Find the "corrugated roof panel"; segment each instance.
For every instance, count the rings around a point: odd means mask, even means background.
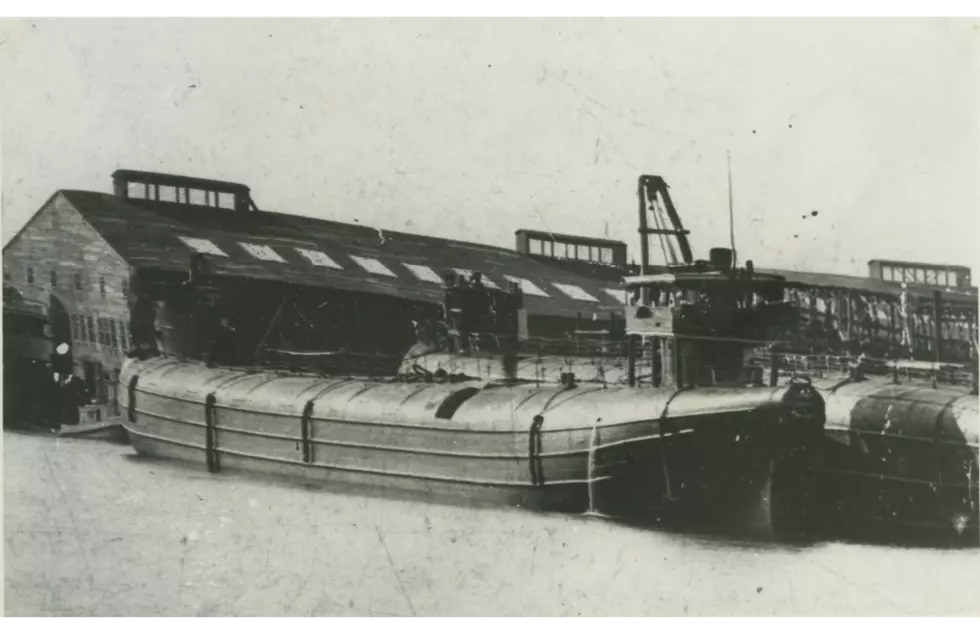
[[[394,277],[398,276],[376,259],[350,255],[350,258],[363,268],[366,271],[374,274]]]
[[[550,296],[529,280],[519,277],[508,275],[503,276],[510,281],[519,284],[523,293],[543,297],[548,297]]]
[[[598,299],[579,287],[574,285],[554,282],[551,284],[565,294],[573,299],[591,302],[598,302]]]
[[[178,236],[178,238],[188,246],[200,253],[225,257],[229,256],[210,240],[185,236]]]
[[[255,258],[266,261],[272,261],[286,264],[286,260],[281,257],[274,249],[266,245],[243,242],[239,242],[239,245],[247,252]]]
[[[320,251],[296,247],[295,250],[313,265],[343,270],[344,269],[326,254]]]
[[[443,280],[430,268],[428,266],[403,263],[403,265],[413,273],[420,280],[432,283],[442,284]]]

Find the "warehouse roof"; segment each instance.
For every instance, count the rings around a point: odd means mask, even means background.
[[[97,192],[66,190],[60,192],[126,261],[136,267],[185,270],[193,253],[207,253],[215,273],[354,291],[380,293],[418,301],[441,301],[443,290],[442,274],[452,269],[463,274],[479,269],[487,285],[503,287],[509,280],[519,283],[524,291],[526,308],[533,314],[570,316],[622,309],[625,295],[618,281],[592,278],[553,266],[505,248],[385,230],[352,224],[266,211],[243,212],[191,204],[124,198]]]

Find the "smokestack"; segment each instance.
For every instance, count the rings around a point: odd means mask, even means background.
[[[720,269],[724,272],[728,272],[732,268],[733,262],[733,252],[730,248],[717,247],[715,248],[711,248],[709,254],[709,261],[712,267]]]

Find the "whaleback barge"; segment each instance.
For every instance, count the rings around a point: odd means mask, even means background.
[[[862,358],[802,368],[798,337],[802,318],[783,277],[735,265],[732,250],[718,248],[708,261],[687,261],[664,272],[624,278],[624,318],[605,331],[540,347],[527,339],[521,287],[492,288],[448,272],[442,305],[422,308],[361,298],[346,303],[322,289],[213,273],[205,256],[193,256],[187,273],[138,268],[129,282],[134,350],[120,377],[126,431],[138,453],[199,463],[216,473],[227,468],[272,473],[331,486],[362,486],[447,498],[625,517],[676,514],[752,524],[775,534],[797,533],[845,517],[977,534],[977,409],[975,373],[963,387],[921,383],[892,363],[883,369]],[[316,311],[339,301],[348,309],[385,312],[391,328],[368,340],[352,340]],[[673,229],[645,227],[641,208],[641,231],[684,237],[678,218]],[[406,351],[407,336],[417,341]]]

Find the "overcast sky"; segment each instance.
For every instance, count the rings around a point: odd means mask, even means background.
[[[121,166],[246,182],[260,208],[509,246],[521,227],[622,238],[636,257],[636,179],[643,173],[662,175],[691,234],[696,257],[728,241],[726,149],[732,152],[737,242],[741,259],[754,259],[759,266],[864,274],[870,257],[980,265],[976,247],[980,193],[980,102],[976,26],[966,21],[927,20],[467,20],[8,21],[0,24],[0,75],[2,79],[2,194],[4,243],[57,188],[111,191],[110,173]]]

